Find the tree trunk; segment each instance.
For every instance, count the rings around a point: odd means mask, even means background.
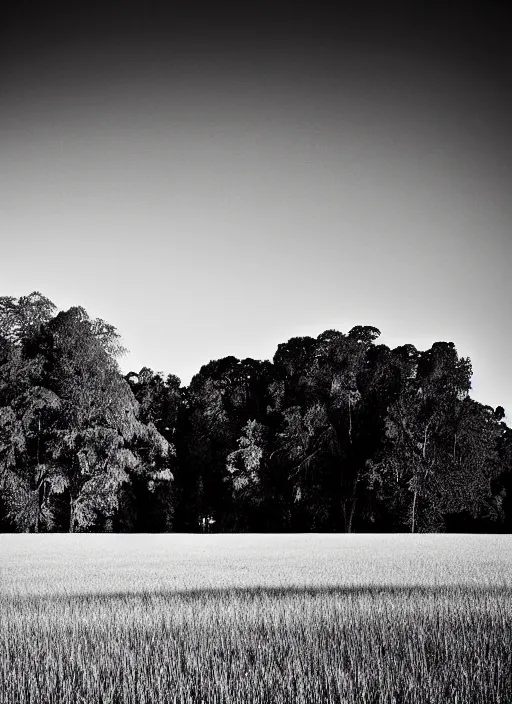
[[[44,476],[40,480],[36,490],[37,492],[37,509],[34,528],[34,532],[38,533],[40,529],[40,519],[42,508],[45,498],[45,490],[46,482]]]
[[[426,457],[427,432],[429,425],[429,423],[427,423],[424,433],[424,440],[422,448],[422,455],[424,461]]]
[[[352,533],[352,524],[355,511],[355,507],[357,500],[356,496],[351,499],[350,505],[346,527],[346,532],[348,533]]]
[[[418,475],[416,475],[416,479],[413,499],[412,510],[411,533],[415,533],[416,523],[416,510],[418,490]],[[425,426],[424,434],[424,438],[422,448],[422,456],[424,463],[426,459],[426,449],[428,437],[427,433],[432,421],[432,418]],[[423,479],[425,479],[427,473],[428,472],[424,471]]]
[[[70,499],[70,516],[69,529],[69,533],[74,533],[74,526],[75,522],[74,507],[75,503],[73,499]]]
[[[350,391],[349,394],[348,399],[349,419],[349,441],[351,445],[352,443],[352,421],[351,406]]]
[[[416,485],[414,492],[412,508],[412,516],[411,529],[411,533],[415,533],[416,510],[417,496],[418,490]]]
[[[357,489],[358,477],[353,480],[351,493],[350,497],[348,501],[343,503],[343,507],[344,527],[346,533],[351,533],[353,520],[357,498],[356,493]]]

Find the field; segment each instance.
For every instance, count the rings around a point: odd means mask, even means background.
[[[510,704],[512,697],[512,536],[396,535],[55,535],[0,535],[0,703],[67,704],[248,703],[375,703]]]

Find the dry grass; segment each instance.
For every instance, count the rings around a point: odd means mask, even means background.
[[[360,536],[331,535],[283,536],[91,536],[48,535],[44,536],[0,536],[0,703],[148,703],[327,702],[508,703],[512,702],[512,539],[508,536]]]

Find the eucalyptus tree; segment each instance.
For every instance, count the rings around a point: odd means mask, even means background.
[[[166,465],[173,453],[173,447],[157,430],[153,423],[144,424],[138,419],[139,406],[126,380],[121,376],[117,363],[110,352],[118,337],[114,328],[102,328],[102,334],[98,335],[96,327],[82,308],[74,308],[60,314],[46,326],[45,335],[39,344],[45,350],[48,362],[47,383],[57,394],[62,402],[61,422],[53,452],[54,460],[64,467],[69,505],[69,532],[88,529],[100,521],[112,522],[118,509],[118,493],[122,484],[129,482],[133,474],[143,474],[149,481],[170,480],[172,475]]]
[[[436,501],[440,511],[445,515],[461,514],[470,516],[474,525],[477,520],[488,526],[501,523],[505,520],[504,505],[506,490],[502,483],[502,477],[507,461],[501,451],[506,431],[499,408],[495,410],[467,396],[458,403],[458,410],[448,421],[445,427],[444,458],[444,468],[436,477],[438,483]]]
[[[495,417],[499,425],[499,435],[497,443],[497,450],[500,470],[497,478],[495,479],[493,487],[493,496],[495,496],[501,515],[502,524],[501,529],[505,532],[512,532],[512,429],[505,424],[504,419],[504,408],[498,407],[495,412]]]
[[[368,417],[365,395],[371,395],[371,377],[380,378],[371,369],[369,353],[374,341],[380,333],[376,328],[358,326],[346,334],[331,329],[323,333],[315,340],[311,338],[296,338],[279,347],[273,361],[284,387],[278,396],[283,420],[279,451],[290,464],[289,477],[293,485],[294,501],[299,512],[305,507],[313,528],[352,531],[360,484],[365,477],[367,461],[374,449],[368,443]]]
[[[269,388],[272,378],[272,367],[270,363],[249,359],[239,360],[233,356],[205,364],[191,381],[186,394],[186,421],[184,425],[187,441],[180,466],[183,476],[184,486],[188,487],[188,506],[184,507],[189,525],[199,526],[203,519],[216,521],[216,529],[222,529],[223,525],[232,518],[233,506],[233,485],[227,480],[231,474],[227,471],[228,455],[237,450],[244,427],[250,420],[265,424],[267,408],[270,402]]]
[[[0,393],[2,405],[0,412],[0,461],[3,499],[18,530],[66,528],[71,531],[110,526],[117,511],[119,487],[137,473],[142,474],[150,481],[168,481],[170,477],[167,465],[174,449],[151,423],[145,424],[138,419],[138,405],[127,383],[121,376],[113,354],[120,352],[119,336],[113,327],[101,320],[91,320],[83,309],[77,307],[50,317],[55,307],[38,296],[18,301],[21,314],[12,300],[4,301],[2,324],[3,346],[10,345],[10,351],[0,369]],[[36,310],[33,320],[25,311]]]
[[[123,485],[121,500],[122,509],[118,524],[125,530],[133,530],[137,532],[169,532],[175,528],[175,517],[177,506],[183,498],[182,493],[180,470],[180,452],[177,456],[173,456],[171,465],[173,481],[156,480],[135,474],[131,483]],[[179,439],[177,432],[183,408],[183,391],[179,378],[170,374],[165,378],[162,373],[156,373],[147,367],[143,367],[138,373],[131,372],[125,377],[139,405],[139,418],[142,423],[153,425],[160,434],[174,449]]]
[[[449,459],[449,447],[454,441],[454,432],[450,433],[448,443],[447,429],[452,426],[460,404],[470,391],[471,365],[468,358],[459,358],[453,343],[437,342],[429,350],[417,354],[413,370],[404,378],[397,399],[388,407],[387,428],[388,448],[381,465],[390,482],[394,482],[403,521],[410,531],[442,529],[443,521],[438,489],[442,481],[446,481],[448,475],[446,470]]]
[[[42,387],[34,386],[8,406],[0,407],[0,487],[2,491],[4,503],[8,510],[7,518],[21,531],[26,532],[53,528],[55,524],[51,501],[51,497],[62,492],[65,487],[65,479],[61,469],[52,457],[52,444],[55,439],[55,425],[60,409],[60,399],[52,392]]]
[[[226,468],[229,474],[225,480],[230,484],[234,506],[232,525],[234,529],[239,530],[260,531],[264,529],[273,528],[275,524],[268,520],[273,513],[268,472],[268,427],[255,420],[249,420],[243,428],[241,435],[237,441],[237,448],[227,455]]]
[[[27,297],[0,297],[0,491],[7,521],[21,531],[38,531],[45,528],[50,530],[54,525],[54,516],[48,499],[63,490],[62,474],[51,456],[51,444],[55,438],[54,429],[60,406],[60,400],[57,395],[43,385],[44,361],[40,355],[28,355],[27,349],[45,324],[51,320],[56,308],[53,303],[39,293],[35,291]]]

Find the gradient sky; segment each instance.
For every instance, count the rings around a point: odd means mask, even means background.
[[[197,23],[193,17],[121,15],[112,4],[110,13],[84,17],[11,12],[2,37],[0,84],[0,295],[21,296],[37,289],[63,309],[77,304],[117,326],[130,353],[120,363],[125,372],[146,366],[179,376],[185,384],[207,361],[225,356],[272,358],[278,344],[296,335],[316,335],[330,327],[346,332],[356,324],[377,326],[390,347],[409,342],[424,350],[438,340],[454,341],[460,354],[473,359],[473,397],[492,406],[503,405],[512,421],[509,312],[512,296],[510,265],[512,261],[508,82],[502,68],[497,36],[447,13],[442,28],[418,30],[411,18],[397,28],[392,17],[377,16],[372,24],[304,15],[296,25],[282,16],[251,22],[241,15],[227,23],[214,14]]]

